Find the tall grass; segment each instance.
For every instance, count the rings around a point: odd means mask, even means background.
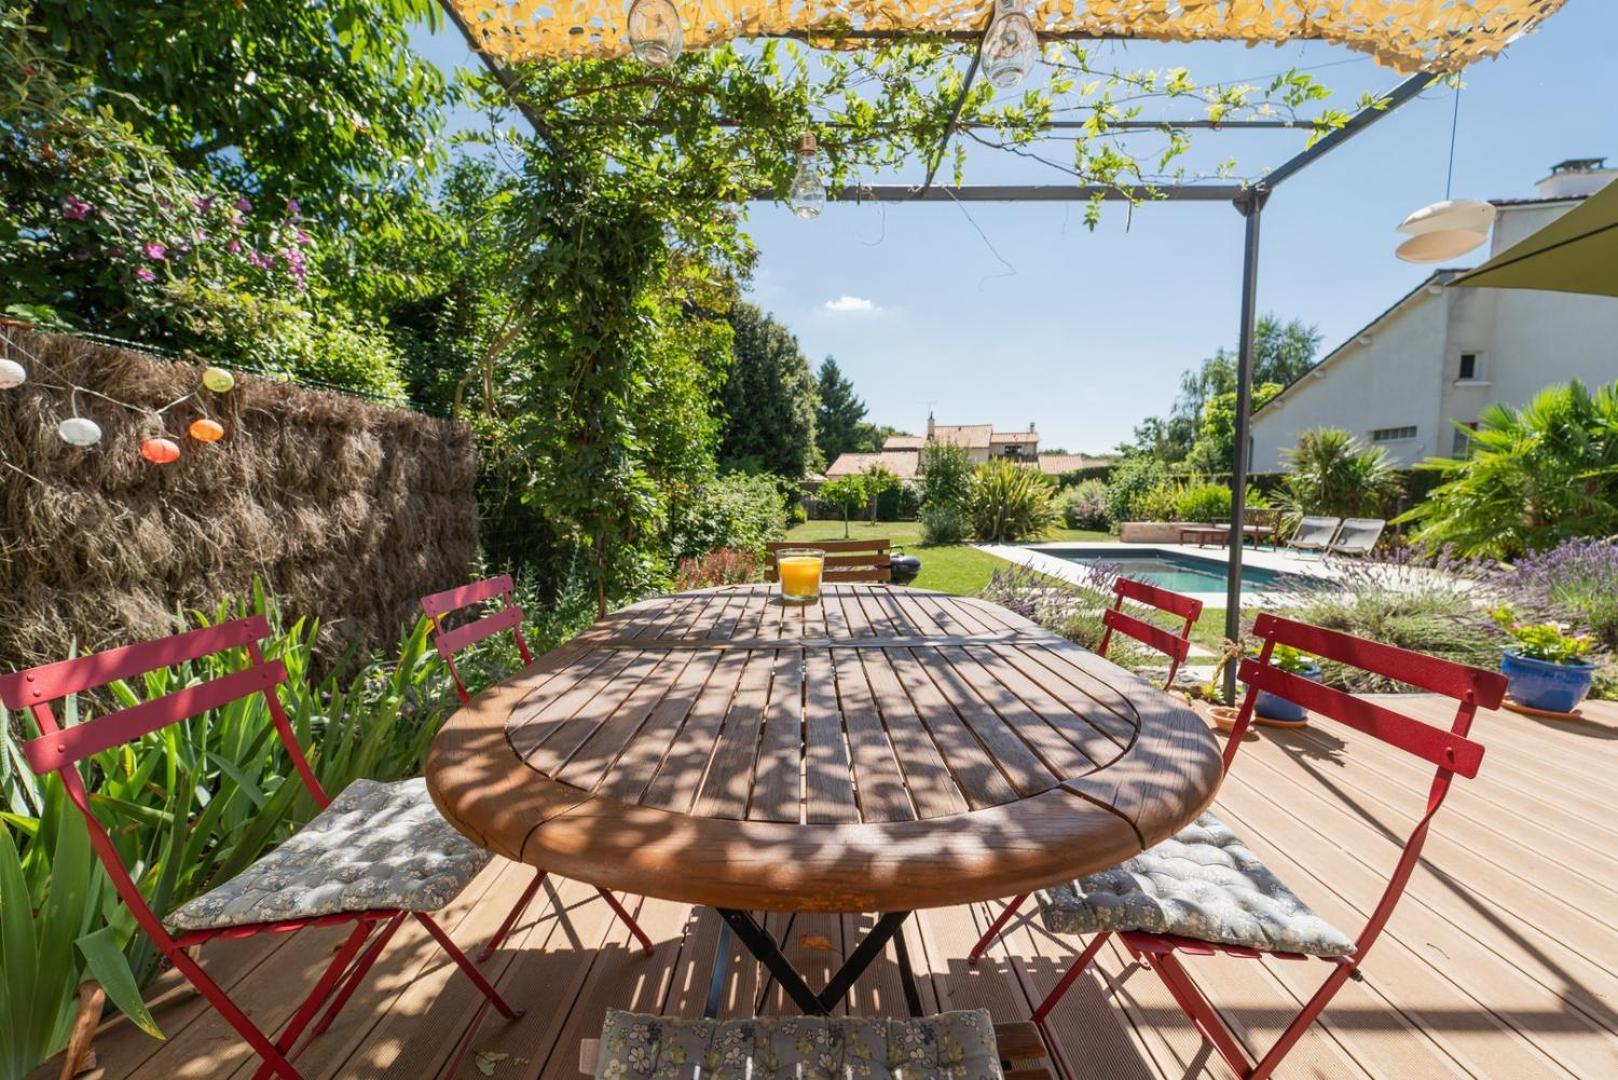
[[[161,955],[137,929],[90,850],[84,824],[55,778],[36,779],[22,760],[18,741],[37,734],[30,716],[0,714],[0,815],[5,823],[0,855],[0,1080],[22,1076],[63,1044],[74,1011],[76,985],[87,976],[98,978],[116,1004],[147,1025],[136,988],[154,975]],[[94,810],[137,884],[158,917],[234,876],[312,817],[318,809],[292,768],[261,695],[255,695],[86,759],[80,766]],[[420,620],[403,639],[391,661],[348,655],[318,681],[310,678],[319,622],[301,619],[285,626],[274,604],[258,588],[248,601],[223,603],[211,614],[195,613],[191,621],[208,626],[256,612],[269,616],[273,633],[264,654],[285,663],[289,676],[279,695],[321,785],[333,796],[356,778],[398,779],[419,771],[431,739],[456,702],[444,666],[428,642],[429,624]],[[133,684],[111,683],[104,701],[67,700],[57,709],[65,725],[240,670],[250,663],[244,649],[153,672]]]

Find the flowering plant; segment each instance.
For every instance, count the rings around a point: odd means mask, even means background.
[[[1520,623],[1508,605],[1499,605],[1492,613],[1493,620],[1514,640],[1516,653],[1523,658],[1564,665],[1579,665],[1589,663],[1591,654],[1595,652],[1595,643],[1589,635],[1571,635],[1563,632],[1562,628],[1553,623]]]
[[[1518,607],[1545,621],[1565,619],[1590,632],[1604,649],[1618,650],[1618,543],[1603,539],[1572,539],[1542,553],[1524,558],[1498,575],[1499,586]]]

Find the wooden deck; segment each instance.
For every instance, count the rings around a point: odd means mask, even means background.
[[[1473,733],[1489,748],[1479,780],[1456,782],[1405,899],[1366,964],[1364,983],[1350,983],[1286,1061],[1282,1077],[1611,1077],[1618,1067],[1618,706],[1587,706],[1587,722],[1563,724],[1502,713],[1481,715]],[[606,1007],[697,1016],[705,999],[719,924],[713,913],[657,900],[630,903],[658,947],[651,958],[629,949],[624,928],[587,886],[555,880],[551,891],[486,968],[527,1015],[515,1023],[480,1014],[475,993],[415,925],[407,925],[337,1023],[297,1059],[307,1077],[445,1076],[464,1045],[456,1077],[577,1078],[579,1041],[598,1034]],[[1265,734],[1244,746],[1216,804],[1218,813],[1318,912],[1352,934],[1378,893],[1395,847],[1422,807],[1429,768],[1335,725],[1330,729]],[[1060,1050],[1078,1075],[1111,1078],[1227,1076],[1229,1071],[1176,1010],[1158,981],[1110,946],[1051,1019]],[[996,951],[974,970],[963,957],[997,906],[977,905],[929,910],[907,932],[928,1008],[985,1007],[1000,1021],[1023,1019],[1075,954],[1076,940],[1046,934],[1035,918],[1014,923]],[[159,1043],[116,1021],[97,1038],[99,1076],[168,1079],[251,1076],[255,1063],[226,1025],[169,975],[154,986],[155,1014],[168,1039]],[[335,948],[341,931],[329,930],[207,946],[203,959],[263,1027],[279,1026]],[[1263,1049],[1325,973],[1324,964],[1192,958],[1187,966],[1242,1036]],[[443,915],[443,924],[467,948],[486,939],[530,874],[526,867],[497,862]],[[799,968],[824,975],[869,918],[800,916],[787,936]],[[890,961],[869,971],[849,1000],[857,1013],[903,1013],[897,973]],[[764,990],[756,964],[732,956],[726,1013],[748,1013]],[[1404,708],[1448,722],[1442,703],[1403,697]],[[771,991],[765,1010],[789,1008]]]

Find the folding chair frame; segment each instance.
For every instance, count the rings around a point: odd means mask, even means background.
[[[265,661],[259,642],[270,633],[266,617],[257,615],[219,625],[0,676],[0,702],[10,709],[29,708],[41,734],[24,745],[25,757],[36,776],[55,772],[86,823],[91,844],[138,926],[263,1060],[254,1080],[274,1075],[296,1080],[293,1047],[324,1005],[311,1037],[326,1031],[407,915],[418,920],[492,1005],[511,1020],[520,1017],[428,914],[394,909],[376,909],[170,934],[139,892],[105,828],[93,814],[78,761],[231,702],[262,693],[279,739],[318,807],[331,803],[315,776],[275,690],[288,677],[282,661]],[[354,923],[344,943],[277,1038],[272,1041],[186,951],[214,939],[229,939]],[[66,728],[59,725],[50,704],[72,694],[235,648],[247,650],[249,668]]]
[[[514,582],[510,575],[500,575],[421,597],[420,606],[433,624],[435,649],[448,665],[459,698],[463,705],[471,702],[471,695],[454,660],[454,654],[509,628],[524,663],[532,664],[533,657],[522,632],[524,613],[514,600]],[[546,879],[546,871],[540,869],[477,957],[480,963],[490,958],[517,924]],[[653,945],[633,917],[607,889],[597,887],[597,891],[638,941],[645,955],[652,955]],[[499,608],[448,630],[443,625],[444,617],[496,598],[502,601]]]
[[[1425,811],[1409,835],[1381,896],[1355,941],[1355,952],[1349,956],[1324,958],[1333,970],[1276,1041],[1257,1061],[1251,1059],[1188,974],[1178,956],[1223,954],[1248,959],[1307,959],[1299,954],[1273,953],[1158,934],[1127,932],[1117,934],[1132,958],[1157,973],[1182,1011],[1240,1077],[1267,1078],[1349,979],[1361,979],[1360,968],[1400,899],[1419,860],[1432,820],[1444,800],[1454,777],[1475,778],[1484,753],[1483,746],[1467,737],[1477,708],[1498,708],[1507,684],[1502,675],[1263,613],[1255,621],[1254,635],[1264,643],[1259,658],[1243,660],[1238,677],[1249,686],[1222,758],[1227,774],[1252,716],[1257,693],[1265,689],[1435,765]],[[1458,705],[1448,731],[1385,707],[1289,674],[1269,664],[1275,645],[1286,645],[1452,698]],[[1042,1029],[1051,1011],[1093,959],[1109,934],[1099,932],[1034,1012],[1032,1018]]]
[[[1114,582],[1114,605],[1103,613],[1104,633],[1096,653],[1106,657],[1115,630],[1169,656],[1171,662],[1164,688],[1172,687],[1177,672],[1189,654],[1191,631],[1204,608],[1201,601],[1133,579],[1120,577]],[[1031,894],[1024,893],[1012,898],[993,921],[970,951],[967,960],[970,967],[975,965]],[[1126,598],[1184,618],[1184,622],[1178,635],[1124,612],[1121,607]]]

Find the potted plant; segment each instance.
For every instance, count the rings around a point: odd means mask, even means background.
[[[1271,692],[1260,689],[1255,700],[1255,721],[1262,724],[1267,722],[1273,726],[1303,726],[1307,721],[1307,712],[1304,707]],[[1323,672],[1313,656],[1290,646],[1278,644],[1273,647],[1270,658],[1271,666],[1309,681],[1320,682]]]
[[[1589,658],[1596,649],[1590,636],[1568,634],[1554,623],[1533,624],[1518,622],[1508,607],[1501,606],[1491,614],[1512,640],[1515,646],[1504,649],[1500,670],[1509,678],[1508,694],[1515,703],[1528,709],[1549,713],[1568,714],[1573,712],[1590,692],[1597,665]]]

